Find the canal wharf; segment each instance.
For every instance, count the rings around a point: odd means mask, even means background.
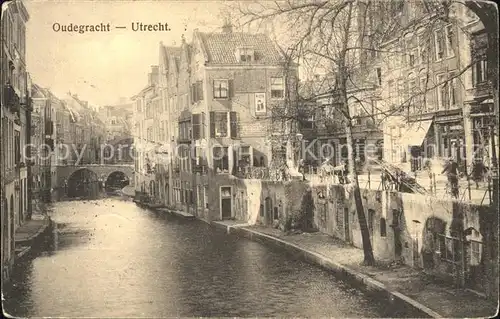
[[[185,219],[197,219],[195,218],[197,217],[192,214],[179,210],[169,208],[162,204],[152,203],[142,201],[139,199],[134,199],[133,201],[139,206],[143,208],[147,208],[157,212],[160,213],[164,213],[176,216]]]
[[[186,219],[195,219],[195,216],[191,214],[184,212],[185,211],[174,210],[167,208],[159,208],[155,210],[162,213],[166,213],[177,216],[178,217]]]
[[[496,304],[477,294],[467,290],[458,290],[441,284],[426,277],[424,273],[404,265],[389,266],[381,262],[374,266],[366,266],[362,265],[363,257],[363,250],[346,244],[340,240],[321,233],[307,233],[288,235],[277,229],[260,226],[248,226],[245,222],[229,221],[213,221],[213,226],[230,234],[249,239],[265,245],[278,248],[297,258],[321,267],[333,273],[338,277],[376,298],[383,298],[400,309],[409,309],[413,312],[419,313],[421,317],[469,318],[474,317],[493,317],[497,308]]]
[[[21,258],[31,251],[32,248],[39,244],[40,239],[50,228],[52,222],[49,216],[45,215],[39,216],[38,219],[36,213],[32,219],[28,220],[21,226],[16,230],[15,234],[15,238],[16,260]]]

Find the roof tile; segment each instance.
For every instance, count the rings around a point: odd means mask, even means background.
[[[206,33],[198,32],[208,55],[208,62],[215,64],[241,64],[238,61],[235,53],[237,48],[246,47],[252,47],[255,51],[256,62],[250,62],[250,63],[257,64],[275,64],[283,62],[283,58],[272,41],[267,35],[263,34],[237,33]]]

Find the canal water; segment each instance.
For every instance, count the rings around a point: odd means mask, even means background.
[[[230,316],[369,317],[383,317],[396,315],[386,304],[369,298],[359,291],[338,280],[328,272],[309,264],[294,259],[282,252],[245,239],[227,235],[200,221],[188,221],[162,215],[137,207],[133,202],[116,198],[110,198],[94,201],[57,202],[51,215],[55,225],[53,234],[46,237],[47,244],[28,259],[18,264],[12,282],[14,286],[6,291],[4,306],[7,313],[17,317],[159,317]]]

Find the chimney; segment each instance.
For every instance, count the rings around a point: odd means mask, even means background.
[[[151,66],[151,73],[148,74],[148,83],[149,85],[158,84],[159,76],[159,66]]]
[[[229,19],[227,18],[226,18],[223,26],[222,27],[222,32],[225,33],[232,33],[232,25]]]

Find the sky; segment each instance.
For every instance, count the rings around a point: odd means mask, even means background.
[[[97,106],[116,104],[121,97],[130,98],[147,85],[147,75],[152,65],[157,65],[159,60],[159,46],[160,40],[166,45],[180,44],[182,33],[188,42],[192,39],[193,30],[197,28],[201,31],[218,31],[223,21],[219,11],[225,5],[220,1],[178,1],[172,0],[148,1],[104,0],[94,1],[82,0],[74,1],[24,0],[30,17],[26,27],[27,68],[33,82],[49,89],[60,98],[69,91]],[[53,31],[53,24],[67,25],[71,23],[80,25],[89,24],[111,23],[111,32],[78,33],[58,32]],[[133,32],[130,24],[134,22],[141,22],[146,24],[167,23],[172,31],[162,32]],[[113,26],[126,26],[128,29],[113,29]]]

